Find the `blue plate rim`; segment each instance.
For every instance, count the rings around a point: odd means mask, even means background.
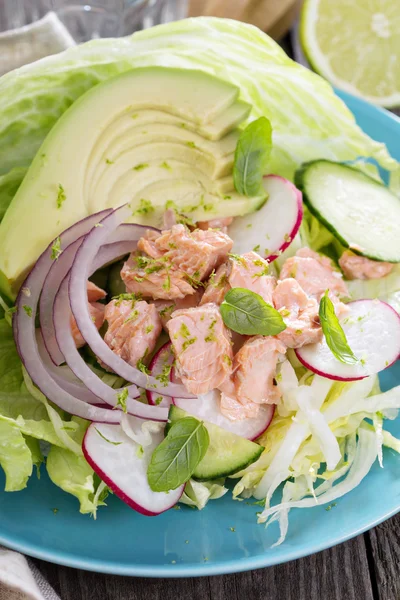
[[[0,544],[29,556],[64,566],[95,572],[125,576],[157,578],[176,578],[221,575],[231,573],[248,571],[280,564],[308,556],[347,541],[367,531],[400,512],[400,502],[393,509],[359,528],[352,529],[345,534],[334,537],[327,543],[326,541],[307,546],[304,550],[294,549],[289,551],[283,556],[265,554],[260,556],[236,559],[222,562],[176,565],[121,565],[114,562],[100,559],[86,559],[78,558],[70,553],[52,550],[43,550],[40,546],[27,542],[18,542],[9,537],[0,534]],[[335,94],[347,104],[347,100],[358,105],[360,110],[374,110],[382,117],[391,120],[400,125],[400,118],[383,108],[375,106],[364,100],[341,90],[335,89]]]
[[[348,104],[346,100],[348,99],[349,102],[354,102],[358,104],[363,108],[368,110],[372,109],[377,112],[382,116],[391,120],[392,120],[398,124],[400,124],[400,116],[398,116],[389,110],[383,107],[372,104],[363,98],[349,93],[343,90],[333,87],[336,96],[337,96],[347,105]]]
[[[34,558],[45,560],[51,563],[87,571],[123,576],[158,578],[180,578],[221,575],[248,571],[282,564],[308,556],[333,547],[358,536],[371,529],[400,512],[400,503],[396,508],[363,527],[352,530],[344,535],[334,538],[328,543],[322,543],[309,546],[303,551],[296,550],[289,552],[283,557],[269,558],[268,554],[257,557],[244,558],[222,562],[217,562],[214,566],[211,562],[194,564],[161,566],[157,565],[124,566],[108,561],[94,559],[86,560],[74,558],[70,553],[44,551],[29,543],[16,543],[0,535],[0,544]]]

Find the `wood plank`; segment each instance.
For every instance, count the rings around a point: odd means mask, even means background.
[[[369,573],[366,550],[363,538],[361,536],[346,543],[303,559],[261,571],[253,571],[236,577],[241,597],[250,597],[254,600],[263,600],[267,599],[286,600],[373,600],[372,588]],[[221,600],[226,600],[222,595]]]
[[[213,16],[238,20],[253,24],[265,31],[275,39],[279,39],[289,30],[295,19],[301,4],[300,0],[194,0],[190,0],[189,16]]]
[[[151,579],[120,577],[97,574],[61,567],[40,561],[36,561],[40,569],[63,600],[174,600],[178,598],[196,600],[241,600],[248,597],[254,600],[350,600],[373,600],[373,594],[368,567],[367,554],[363,535],[344,544],[309,557],[274,567],[244,573],[207,578],[185,579]],[[390,600],[387,596],[381,600]]]
[[[379,600],[398,600],[400,597],[400,513],[369,532],[369,538],[371,546],[372,561],[370,561],[374,569]]]

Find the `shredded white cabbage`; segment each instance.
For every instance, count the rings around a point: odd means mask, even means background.
[[[314,407],[314,399],[312,387],[301,386],[298,391],[297,396],[297,400],[300,410],[305,416],[308,422],[312,434],[318,442],[325,459],[328,470],[334,470],[341,458],[341,454],[337,440],[329,425],[320,411]]]
[[[255,497],[259,499],[266,498],[266,504],[268,506],[274,492],[280,484],[290,476],[290,466],[301,444],[311,434],[310,424],[305,413],[301,410],[298,410],[289,429],[278,450],[255,491]],[[304,387],[312,394],[312,404],[315,411],[319,410],[325,399],[327,394],[332,386],[332,381],[315,375],[310,386],[303,386],[299,386],[296,393],[298,394],[300,389]]]
[[[277,384],[282,396],[277,408],[278,411],[281,416],[287,416],[296,411],[298,407],[296,401],[296,392],[299,385],[296,373],[289,360],[285,360],[278,366],[277,380]]]
[[[180,500],[181,503],[198,508],[199,510],[203,509],[209,500],[218,499],[220,498],[228,492],[228,488],[224,487],[224,480],[219,481],[219,480],[208,482],[198,482],[192,479],[186,484],[184,492]]]
[[[373,416],[373,425],[375,430],[376,438],[377,454],[379,462],[381,468],[383,468],[383,418],[381,414],[377,413]]]
[[[279,539],[276,545],[282,543],[286,536],[288,511],[292,508],[307,508],[332,502],[342,496],[346,494],[359,485],[363,478],[367,475],[377,456],[376,440],[373,432],[362,425],[359,429],[358,434],[358,440],[353,460],[347,475],[344,479],[335,485],[332,485],[332,480],[324,482],[314,490],[317,497],[302,497],[294,499],[297,491],[297,496],[301,496],[305,488],[303,481],[290,485],[289,481],[285,486],[287,491],[281,503],[273,507],[266,507],[259,516],[258,522],[268,525],[278,518],[280,522],[281,534]],[[310,494],[309,489],[304,495]],[[297,485],[302,486],[297,490]],[[339,476],[343,476],[342,472]]]
[[[126,414],[122,414],[121,419],[121,427],[126,435],[140,446],[146,447],[152,444],[152,434],[160,432],[164,427],[166,423],[151,421],[143,421],[142,419]]]
[[[394,418],[400,408],[400,386],[384,393],[380,392],[378,379],[376,375],[354,382],[334,382],[312,374],[308,371],[298,375],[291,360],[280,364],[278,384],[282,393],[282,406],[278,408],[271,425],[259,441],[265,448],[261,458],[236,476],[241,476],[233,491],[234,498],[254,496],[259,499],[265,499],[265,508],[260,515],[260,522],[265,522],[267,526],[275,521],[279,521],[280,535],[275,545],[281,544],[287,535],[290,508],[306,508],[331,502],[355,488],[366,475],[377,457],[383,466],[383,445],[400,453],[400,442],[382,427],[385,418]],[[282,483],[284,483],[279,504],[270,507],[272,497]],[[372,426],[365,419],[372,421]]]

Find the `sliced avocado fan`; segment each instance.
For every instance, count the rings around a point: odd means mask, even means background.
[[[13,298],[27,271],[49,243],[68,227],[90,214],[127,203],[132,207],[131,222],[160,227],[166,206],[172,206],[195,221],[227,216],[235,216],[254,211],[264,202],[265,196],[248,198],[235,193],[232,175],[234,153],[239,133],[238,124],[248,117],[251,107],[239,99],[239,89],[230,83],[200,71],[159,67],[145,67],[129,71],[94,87],[77,100],[62,116],[50,132],[35,157],[0,226],[0,291]]]

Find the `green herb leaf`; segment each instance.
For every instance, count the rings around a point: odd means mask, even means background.
[[[241,334],[248,335],[263,335],[265,336],[276,335],[283,331],[286,327],[281,315],[275,308],[265,302],[263,298],[258,294],[243,288],[232,288],[226,295],[220,307],[221,316],[226,326],[232,330]]]
[[[359,360],[354,354],[349,345],[345,334],[335,313],[334,306],[328,295],[328,289],[321,299],[319,309],[319,316],[323,333],[329,348],[336,359],[343,363],[350,364],[355,364],[359,362]]]
[[[154,492],[165,492],[175,489],[190,479],[197,466],[206,453],[209,443],[208,431],[202,422],[192,417],[181,418],[171,426],[165,439],[153,452],[147,473],[149,485]]]
[[[170,375],[172,368],[172,364],[165,363],[162,367],[162,371],[157,375],[156,374],[156,379],[165,387],[167,386],[170,381]]]
[[[5,302],[1,296],[0,297],[0,316],[2,313],[2,311],[4,311],[3,313],[5,321],[7,322],[9,326],[12,326],[12,315],[16,312],[17,308],[16,306],[9,307],[7,303]]]
[[[23,305],[22,307],[25,312],[28,316],[29,317],[33,316],[32,315],[32,308],[28,305]]]
[[[105,436],[95,427],[96,432],[98,433],[100,437],[110,444],[114,445],[115,446],[120,445],[124,442],[115,442],[111,440],[110,440]]]
[[[173,305],[165,306],[159,313],[160,317],[164,317],[171,313],[175,310],[175,304],[171,304]]]
[[[51,248],[51,260],[57,260],[61,254],[62,253],[60,236],[59,238],[59,235],[54,241]]]
[[[241,134],[236,146],[233,171],[234,185],[238,193],[245,195],[249,197],[259,195],[262,182],[262,178],[266,172],[271,151],[272,145],[272,129],[269,120],[265,117],[262,117],[250,123]]]
[[[139,207],[133,212],[133,216],[142,214],[145,215],[154,212],[154,208],[151,202],[151,201],[142,198],[139,203]]]
[[[146,352],[144,356],[140,359],[137,361],[136,368],[140,371],[145,374],[150,375],[151,373],[149,369],[143,362],[143,358],[146,356],[147,352]]]
[[[128,388],[124,388],[121,392],[117,393],[117,402],[115,406],[115,408],[120,407],[124,413],[127,413],[127,401],[129,394]]]
[[[115,304],[118,306],[124,301],[131,301],[132,303],[132,309],[134,308],[136,301],[138,301],[142,299],[142,298],[141,294],[133,293],[123,293],[115,297],[114,295],[111,300],[115,300]]]
[[[60,209],[65,201],[66,199],[66,194],[64,188],[61,184],[58,184],[58,191],[56,203],[57,203],[57,208]]]

